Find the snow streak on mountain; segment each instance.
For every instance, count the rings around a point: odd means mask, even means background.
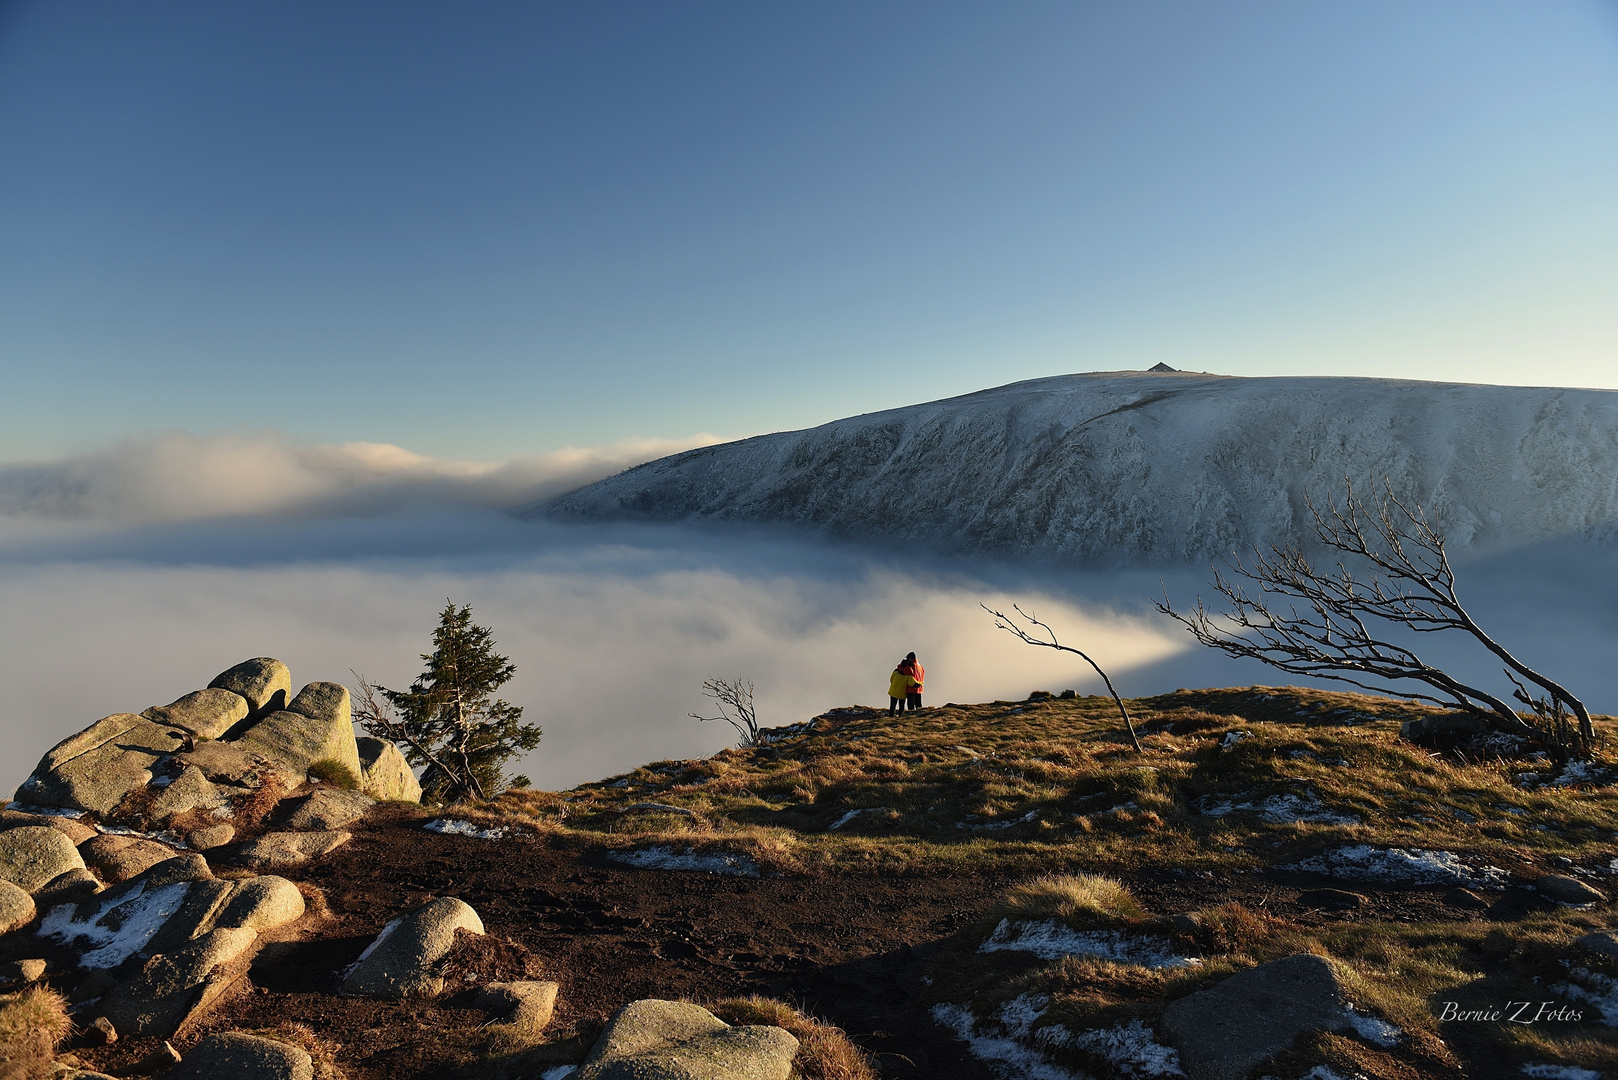
[[[1304,497],[1340,491],[1345,475],[1361,486],[1391,480],[1395,490],[1437,510],[1454,548],[1527,542],[1572,534],[1600,540],[1618,534],[1618,392],[1335,378],[1237,378],[1174,372],[1129,372],[1059,376],[691,451],[650,462],[528,510],[535,515],[692,521],[744,521],[807,527],[831,536],[952,553],[1110,562],[1159,563],[1209,559],[1248,545],[1303,539],[1309,519]]]

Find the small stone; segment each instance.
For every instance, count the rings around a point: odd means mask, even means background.
[[[327,788],[314,792],[290,815],[285,824],[290,830],[333,830],[340,829],[359,819],[375,805],[375,800],[357,791]]]
[[[1451,906],[1468,910],[1480,911],[1487,910],[1491,905],[1487,899],[1475,892],[1464,888],[1457,887],[1446,891],[1444,898],[1445,902]]]
[[[267,833],[243,845],[238,851],[233,861],[248,868],[266,870],[295,867],[328,853],[352,839],[350,833],[339,830],[297,833],[291,832]]]
[[[0,935],[10,933],[31,923],[36,915],[36,903],[33,897],[20,886],[9,881],[0,880]]]
[[[234,692],[245,698],[252,716],[258,716],[284,708],[291,694],[291,676],[285,664],[272,658],[262,657],[242,662],[224,671],[209,684],[209,689],[222,689]]]
[[[280,1080],[313,1080],[313,1063],[308,1053],[300,1048],[271,1039],[234,1032],[206,1036],[175,1068],[164,1075],[164,1080]]]
[[[1321,888],[1300,893],[1298,899],[1299,903],[1312,908],[1334,910],[1355,910],[1364,905],[1367,899],[1363,896],[1349,891],[1331,888]]]
[[[626,1005],[615,1013],[576,1075],[578,1080],[603,1080],[700,1077],[704,1080],[788,1080],[798,1048],[798,1040],[782,1028],[762,1025],[732,1027],[693,1003],[641,999]]]
[[[92,1046],[109,1045],[118,1041],[118,1033],[114,1024],[105,1016],[98,1016],[85,1027],[82,1034],[85,1043]]]
[[[394,743],[371,737],[363,737],[356,740],[361,764],[361,791],[379,801],[397,801],[420,802],[422,792],[420,785],[402,752]]]
[[[1177,930],[1184,933],[1195,933],[1204,926],[1204,919],[1197,912],[1185,912],[1175,914],[1168,917],[1168,922]]]
[[[35,895],[36,906],[43,911],[62,904],[78,904],[93,896],[101,890],[102,884],[89,869],[77,868],[68,871],[47,883]]]
[[[78,850],[85,863],[94,869],[101,878],[109,883],[118,883],[131,879],[158,864],[176,856],[177,852],[164,844],[142,838],[113,834],[100,834],[82,843]]]
[[[235,828],[226,822],[193,831],[187,837],[187,842],[194,850],[201,851],[211,850],[228,844],[235,838]]]
[[[1545,896],[1560,903],[1579,907],[1604,902],[1607,898],[1603,892],[1574,877],[1554,874],[1541,876],[1535,883],[1536,889]]]
[[[47,962],[41,959],[24,959],[0,964],[0,985],[11,986],[36,982],[43,977],[47,969]]]
[[[518,981],[489,983],[480,993],[476,1001],[478,1007],[505,1015],[507,1023],[521,1026],[531,1032],[538,1032],[548,1025],[553,1015],[560,984],[553,981]]]
[[[58,830],[45,826],[23,826],[0,832],[0,880],[11,882],[31,894],[50,881],[69,870],[84,867],[84,861],[68,837]]]
[[[149,708],[142,715],[156,723],[183,728],[201,740],[212,740],[220,738],[235,724],[247,718],[249,711],[247,700],[239,694],[226,689],[210,688],[191,693],[166,706]]]
[[[1575,945],[1587,951],[1609,957],[1618,958],[1618,931],[1606,930],[1589,933],[1576,939]]]
[[[342,984],[344,994],[396,998],[415,995],[435,995],[443,991],[445,981],[431,969],[453,947],[457,930],[464,929],[480,935],[485,932],[480,918],[469,905],[454,897],[443,897],[388,924],[362,955]]]

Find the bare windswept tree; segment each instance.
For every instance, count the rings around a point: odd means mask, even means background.
[[[711,678],[702,683],[703,693],[717,703],[719,716],[703,716],[693,712],[687,715],[702,722],[725,721],[735,729],[740,737],[738,745],[743,748],[759,746],[760,734],[754,701],[754,687],[752,682],[739,675],[733,679]]]
[[[1014,604],[1014,610],[1027,624],[1026,628],[1007,615],[980,603],[981,607],[994,617],[996,627],[1011,633],[1026,644],[1074,654],[1086,661],[1102,679],[1118,707],[1134,749],[1138,752],[1143,752],[1131,718],[1124,704],[1104,670],[1087,654],[1078,649],[1060,643],[1054,631],[1050,626]]]
[[[1367,501],[1346,480],[1344,498],[1329,497],[1323,509],[1308,499],[1315,535],[1322,547],[1346,557],[1329,568],[1312,563],[1298,545],[1255,547],[1252,557],[1227,563],[1228,575],[1215,567],[1213,584],[1228,610],[1211,614],[1199,599],[1188,613],[1173,611],[1166,592],[1157,609],[1182,623],[1200,643],[1234,656],[1256,659],[1289,673],[1339,681],[1378,693],[1393,693],[1471,714],[1494,729],[1526,739],[1560,761],[1587,756],[1595,749],[1595,735],[1586,706],[1563,686],[1525,664],[1481,628],[1460,602],[1442,532],[1418,503],[1398,497],[1387,482]],[[1399,632],[1426,633],[1457,631],[1469,636],[1497,659],[1515,689],[1511,696],[1527,709],[1520,713],[1500,696],[1423,661]],[[1420,684],[1432,692],[1411,691],[1409,684]]]

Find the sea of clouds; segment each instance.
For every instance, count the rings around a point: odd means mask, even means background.
[[[438,461],[385,445],[307,446],[273,433],[212,437],[164,433],[56,461],[0,465],[0,789],[15,787],[49,746],[101,716],[169,702],[244,657],[273,654],[290,664],[295,679],[408,685],[445,599],[469,603],[519,669],[505,693],[546,730],[542,745],[519,766],[541,787],[563,788],[654,760],[708,754],[733,741],[728,727],[695,722],[704,678],[740,674],[756,683],[761,719],[771,725],[793,723],[840,704],[885,704],[887,672],[910,649],[927,662],[929,703],[1023,697],[1032,689],[1101,691],[1083,660],[1017,644],[978,606],[1023,603],[1104,664],[1124,694],[1283,681],[1271,672],[1198,649],[1148,602],[1165,587],[1182,604],[1206,589],[1207,568],[1110,569],[927,558],[903,551],[839,546],[779,531],[521,521],[506,511],[663,454],[716,440],[634,441],[492,465]],[[1618,711],[1618,561],[1610,547],[1563,542],[1476,558],[1461,573],[1478,615],[1510,647],[1553,670],[1601,711]],[[1432,642],[1434,657],[1485,674],[1491,667],[1453,642]]]

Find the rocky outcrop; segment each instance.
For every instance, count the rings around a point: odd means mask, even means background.
[[[1344,1031],[1352,1027],[1349,1002],[1335,969],[1326,958],[1310,954],[1297,954],[1236,974],[1210,988],[1174,1001],[1164,1011],[1159,1029],[1166,1042],[1179,1052],[1181,1065],[1192,1080],[1243,1080],[1255,1065],[1289,1046],[1301,1034],[1312,1031]]]
[[[444,979],[433,971],[434,964],[453,948],[457,930],[464,930],[480,935],[485,932],[481,919],[469,905],[452,896],[433,901],[412,913],[389,923],[361,956],[344,979],[342,990],[345,994],[394,998],[442,993]]]
[[[78,850],[86,865],[94,869],[103,881],[113,884],[129,880],[156,865],[175,856],[174,849],[161,843],[131,836],[112,834],[99,834],[80,845]]]
[[[68,837],[55,829],[39,826],[25,826],[0,832],[0,881],[10,882],[29,894],[35,893],[52,880],[71,870],[84,868],[83,859]]]
[[[360,790],[377,801],[397,801],[420,802],[422,789],[403,753],[392,742],[370,737],[361,737],[356,741],[361,764],[360,775]]]
[[[237,664],[218,675],[209,685],[209,689],[223,689],[239,695],[246,700],[250,718],[256,718],[285,707],[291,694],[291,677],[289,669],[281,661],[266,657],[259,657]]]
[[[262,1037],[232,1032],[207,1036],[180,1063],[164,1075],[165,1080],[274,1080],[314,1080],[313,1062],[308,1052],[289,1044]]]
[[[160,725],[135,714],[115,714],[99,721],[49,750],[34,772],[18,790],[17,796],[22,802],[90,811],[108,815],[131,790],[146,786],[153,778],[152,767],[161,759],[185,746],[188,736],[183,730]]]
[[[616,1012],[578,1072],[577,1080],[736,1080],[788,1080],[799,1041],[779,1026],[730,1026],[699,1006],[685,1002],[642,1000],[628,1004]]]
[[[210,686],[138,715],[118,712],[53,746],[17,792],[19,803],[92,813],[101,819],[150,828],[183,818],[187,829],[205,828],[196,815],[228,821],[251,792],[273,782],[293,791],[312,775],[343,784],[358,784],[370,798],[420,800],[420,788],[399,749],[383,740],[367,739],[363,759],[353,732],[349,691],[339,683],[312,682],[290,698],[290,672],[279,660],[259,657],[234,666],[215,678]],[[72,834],[75,844],[90,835],[90,826],[55,819],[45,823]],[[0,829],[12,827],[22,815],[8,809]]]

